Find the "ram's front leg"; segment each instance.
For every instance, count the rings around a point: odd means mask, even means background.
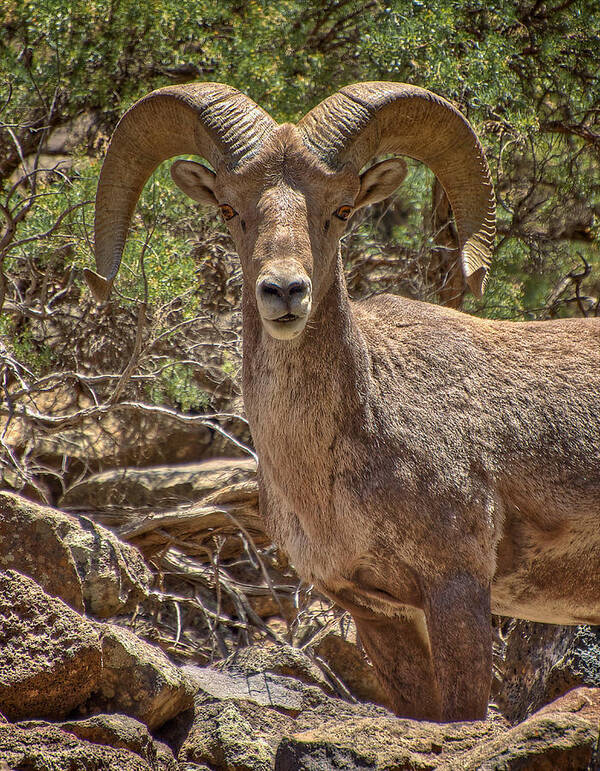
[[[425,610],[410,609],[406,619],[376,615],[368,618],[355,616],[356,625],[363,645],[389,698],[389,705],[399,716],[443,722],[482,719],[486,714],[490,688],[492,667],[491,624],[489,604],[489,588],[483,587],[472,577],[465,575],[424,587]]]
[[[354,616],[361,643],[372,662],[378,678],[388,697],[388,706],[400,717],[437,721],[442,718],[441,703],[433,669],[429,643],[423,612],[415,608],[407,607],[407,616],[403,618],[372,614],[369,618],[362,614]]]
[[[483,719],[486,715],[492,676],[492,635],[489,585],[468,574],[461,574],[443,578],[424,587],[425,603],[425,614],[431,651],[431,658],[441,705],[441,722]]]

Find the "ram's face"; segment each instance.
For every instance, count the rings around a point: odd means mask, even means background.
[[[367,173],[361,177],[349,163],[335,172],[316,159],[303,145],[294,127],[284,124],[252,160],[236,171],[220,168],[214,173],[202,165],[187,161],[177,161],[172,168],[173,178],[186,193],[196,200],[218,206],[234,240],[242,264],[245,288],[255,298],[257,310],[264,328],[271,337],[281,340],[292,340],[301,334],[315,309],[326,294],[334,279],[339,241],[349,218],[358,207],[385,196],[372,194],[374,185],[389,194],[402,180],[406,170],[402,161],[385,161],[388,166],[375,175],[371,172],[369,192],[363,188]],[[387,174],[387,185],[382,185],[382,177]]]

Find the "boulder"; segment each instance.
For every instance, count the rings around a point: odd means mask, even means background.
[[[55,720],[60,719],[85,702],[91,692],[99,687],[101,666],[101,649],[99,637],[91,623],[60,600],[49,596],[30,578],[11,570],[0,573],[0,711],[11,721],[32,717],[41,717]]]
[[[62,539],[66,531],[77,526],[77,522],[48,507],[35,504],[20,496],[6,492],[0,492],[0,542],[2,546],[0,553],[0,569],[5,570],[12,569],[29,576],[49,595],[59,597],[72,608],[80,612],[84,611],[83,593],[81,581],[72,552]]]
[[[29,576],[50,595],[58,596],[77,611],[85,611],[102,619],[132,610],[139,601],[147,595],[152,575],[143,558],[136,548],[122,542],[110,531],[84,517],[74,517],[47,506],[39,505],[13,493],[0,492],[0,541],[3,546],[0,556],[0,569],[14,569]]]
[[[333,688],[324,673],[306,653],[289,645],[261,644],[253,644],[237,651],[229,657],[214,666],[217,670],[234,675],[248,676],[268,673],[292,677],[306,684],[318,686],[328,693],[333,693]]]
[[[193,725],[179,752],[178,758],[181,765],[191,762],[202,764],[219,771],[271,771],[278,744],[285,733],[294,729],[294,722],[292,718],[274,710],[243,701],[228,700],[224,703],[217,701],[197,706]]]
[[[156,771],[157,767],[151,764],[129,749],[115,748],[82,740],[54,725],[39,726],[30,728],[9,724],[0,724],[0,757],[8,769],[38,770],[47,769],[54,771],[106,771],[111,768],[120,771]]]
[[[187,666],[183,669],[187,676],[201,694],[220,701],[234,700],[239,701],[243,700],[262,706],[267,706],[292,715],[297,715],[302,711],[322,704],[326,697],[321,689],[304,683],[294,678],[263,672],[251,674],[220,672],[215,669]]]
[[[494,720],[460,723],[441,724],[393,718],[392,716],[370,717],[360,715],[361,709],[357,707],[355,720],[326,721],[309,729],[284,738],[277,751],[275,762],[275,771],[329,771],[333,768],[348,771],[371,769],[419,769],[464,768],[457,760],[464,752],[480,744],[486,744],[503,731],[504,725]]]
[[[145,725],[131,717],[120,714],[100,714],[84,719],[61,722],[59,726],[62,730],[86,741],[119,749],[127,749],[139,756],[157,771],[176,771],[177,764],[171,751],[167,746],[153,739]]]
[[[442,771],[511,771],[526,769],[530,771],[575,771],[597,767],[598,722],[600,717],[600,689],[579,688],[542,709],[520,724],[511,729],[500,715],[492,710],[486,721],[440,724],[386,717],[362,717],[358,707],[355,720],[325,720],[313,727],[284,737],[278,748],[275,761],[275,771],[317,771],[367,769],[434,769]]]
[[[71,424],[67,422],[61,430],[43,431],[37,422],[16,415],[11,420],[4,438],[6,443],[18,456],[33,447],[36,460],[48,469],[53,469],[69,485],[84,473],[110,468],[192,462],[219,452],[237,454],[235,446],[215,434],[210,427],[197,423],[182,423],[169,415],[122,408],[116,410],[97,415],[85,416]],[[70,383],[28,396],[26,406],[34,414],[49,415],[56,418],[94,408],[94,403],[87,393],[79,389],[77,385]],[[116,371],[125,367],[132,351],[123,351],[123,340],[108,331],[111,325],[107,324],[107,334],[99,333],[89,338],[90,342],[103,343],[108,340],[116,348],[120,349],[120,363],[104,371]],[[126,332],[127,340],[135,341],[135,324]],[[66,472],[63,465],[66,457],[69,461]],[[59,341],[66,339],[59,334],[55,339]],[[52,339],[45,337],[47,344],[52,345]],[[96,363],[95,372],[100,364]]]
[[[101,637],[103,665],[99,689],[88,701],[87,707],[90,712],[122,712],[141,721],[152,731],[181,712],[188,709],[193,703],[193,689],[181,670],[170,661],[161,649],[141,639],[128,630],[109,624],[96,624]]]
[[[386,710],[370,705],[354,705],[329,695],[315,682],[321,683],[327,690],[332,689],[306,655],[298,651],[296,655],[284,647],[277,653],[268,647],[264,655],[265,666],[288,674],[277,674],[267,671],[258,671],[261,656],[255,649],[233,665],[234,657],[227,661],[228,667],[222,671],[210,668],[186,667],[185,671],[198,689],[195,699],[192,725],[178,726],[176,721],[169,726],[170,740],[180,748],[178,756],[179,761],[203,763],[214,769],[256,771],[272,769],[279,744],[284,736],[309,728],[314,728],[327,721],[355,721],[357,717],[374,716],[392,716]],[[306,682],[291,675],[297,672]]]
[[[99,141],[100,123],[100,114],[93,112],[87,111],[81,113],[66,124],[58,126],[50,131],[44,143],[44,152],[52,155],[59,154],[65,154],[72,155],[74,151],[83,147],[91,149]]]
[[[149,588],[153,581],[153,575],[140,552],[133,546],[120,540],[109,530],[81,515],[78,519],[79,527],[71,529],[64,537],[64,542],[71,551],[82,580],[83,597],[86,611],[99,618],[106,618],[127,613],[135,609],[136,605],[148,596]]]
[[[510,722],[520,722],[544,705],[548,704],[572,688],[579,686],[600,687],[600,628],[583,626],[559,626],[523,621],[515,621],[506,637],[502,681],[493,699]]]
[[[69,511],[82,510],[93,511],[110,507],[148,508],[155,511],[196,502],[209,493],[227,486],[254,479],[256,472],[256,462],[250,458],[215,458],[202,462],[176,465],[115,469],[93,475],[69,488],[59,502],[61,508]]]
[[[582,687],[574,690],[539,711],[509,731],[461,756],[459,767],[465,771],[516,771],[522,769],[529,771],[579,771],[585,769],[597,769],[600,765],[598,728],[600,720],[600,690]]]

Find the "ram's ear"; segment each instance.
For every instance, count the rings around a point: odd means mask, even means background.
[[[400,186],[407,174],[407,165],[401,158],[393,158],[373,165],[360,176],[360,189],[354,205],[356,209],[378,202],[389,196]]]
[[[173,180],[183,192],[191,198],[201,203],[217,206],[218,202],[214,194],[215,173],[202,164],[196,162],[183,160],[178,160],[173,163],[170,170]]]

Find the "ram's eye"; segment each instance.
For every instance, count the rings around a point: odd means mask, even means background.
[[[223,204],[219,206],[222,215],[225,220],[230,220],[236,216],[237,212],[228,204]]]
[[[336,217],[342,220],[346,221],[350,216],[353,210],[352,206],[347,205],[343,205],[338,208],[334,213]]]

